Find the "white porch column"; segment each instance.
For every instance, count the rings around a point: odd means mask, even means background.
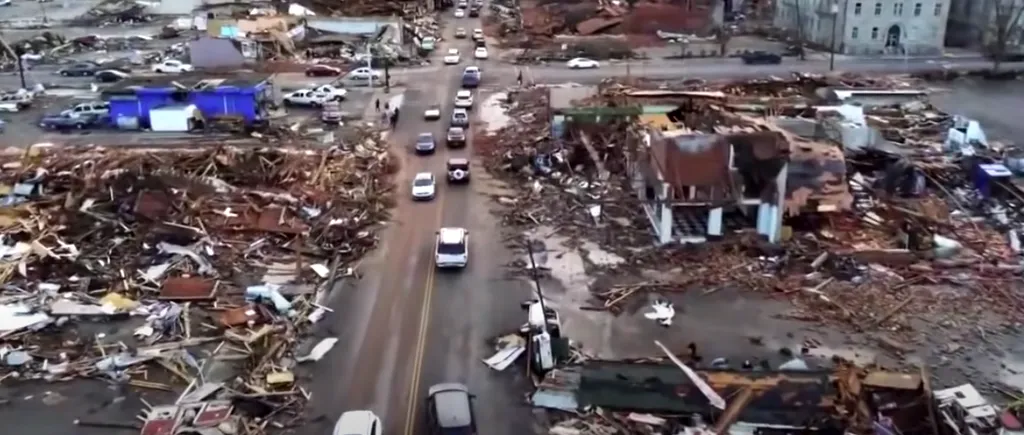
[[[723,209],[720,207],[711,209],[708,213],[707,234],[709,236],[723,236]]]

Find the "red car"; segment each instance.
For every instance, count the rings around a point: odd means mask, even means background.
[[[339,76],[343,73],[341,69],[326,65],[315,65],[310,67],[305,70],[305,75],[309,77],[326,76]]]

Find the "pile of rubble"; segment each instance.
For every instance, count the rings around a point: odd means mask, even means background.
[[[0,245],[0,359],[3,378],[63,381],[81,377],[95,377],[150,390],[182,393],[172,405],[156,405],[141,417],[144,427],[199,431],[217,427],[221,433],[250,433],[269,424],[281,428],[298,420],[309,394],[295,381],[295,364],[319,360],[338,340],[303,343],[304,333],[331,311],[319,303],[338,276],[354,273],[350,265],[378,243],[374,231],[388,216],[393,190],[390,178],[396,165],[383,145],[369,140],[350,149],[309,150],[247,149],[38,151],[0,157],[0,181],[3,185]],[[119,332],[89,333],[97,324],[119,323]]]
[[[999,182],[1000,195],[977,187],[977,165],[1002,158],[1001,144],[964,139],[951,146],[946,137],[968,129],[963,120],[943,113],[919,99],[907,103],[865,107],[859,124],[837,114],[826,88],[875,89],[907,88],[914,82],[908,78],[823,77],[802,75],[794,78],[723,84],[690,83],[671,90],[605,86],[599,97],[575,102],[579,106],[679,105],[676,123],[701,134],[771,134],[787,139],[791,169],[786,200],[786,236],[777,243],[766,243],[752,226],[727,231],[722,241],[695,246],[673,244],[652,248],[651,231],[658,200],[638,198],[638,178],[643,175],[631,163],[646,150],[644,131],[658,126],[629,122],[627,117],[602,115],[600,123],[586,122],[587,116],[574,115],[580,122],[553,127],[546,99],[548,88],[520,91],[507,106],[510,125],[479,142],[488,170],[514,187],[519,195],[497,195],[502,222],[515,237],[533,228],[553,229],[575,249],[590,243],[621,258],[614,266],[589,265],[592,271],[617,277],[591,286],[596,301],[582,310],[634,311],[635,296],[696,290],[709,294],[725,288],[745,288],[793,301],[795,307],[782,317],[840,326],[849,331],[887,331],[878,338],[883,346],[900,354],[935,328],[955,329],[960,337],[1002,333],[1010,323],[1024,318],[1024,301],[1009,287],[1023,270],[1019,256],[1024,219],[1018,211],[1024,199],[1011,182]],[[867,125],[875,130],[877,141],[859,148],[847,143],[839,145],[832,128]],[[527,273],[530,269],[522,259],[510,265],[514,274]],[[653,280],[643,272],[653,268],[672,272]],[[524,247],[522,237],[509,238],[511,247]],[[974,143],[970,152],[957,152]],[[825,127],[803,129],[803,124]]]

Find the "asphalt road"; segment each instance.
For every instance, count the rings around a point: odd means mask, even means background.
[[[698,78],[734,78],[784,75],[793,72],[828,73],[830,69],[828,60],[798,60],[787,57],[781,65],[743,65],[739,59],[713,59],[653,60],[626,62],[603,62],[601,68],[588,70],[571,70],[560,64],[534,65],[515,65],[493,61],[487,62],[485,72],[489,78],[497,78],[501,85],[514,85],[519,70],[523,71],[525,81],[540,84],[555,84],[568,82],[595,84],[606,78],[633,76],[656,80]],[[924,72],[944,69],[957,70],[978,69],[992,67],[992,62],[977,57],[965,58],[936,57],[932,58],[844,58],[835,61],[835,71],[855,73],[869,73],[890,74]],[[452,68],[441,65],[440,50],[435,56],[433,66],[393,69],[392,78],[404,85],[415,83],[436,83],[437,78],[447,74]],[[27,84],[42,83],[49,86],[88,88],[91,79],[86,77],[63,77],[55,74],[57,67],[44,65],[26,73]],[[273,79],[282,88],[301,88],[313,83],[320,84],[334,82],[337,78],[327,77],[309,78],[300,73],[279,73]],[[16,89],[20,87],[20,79],[16,73],[2,73],[0,77],[0,89]],[[1024,69],[1024,63],[1004,63],[1003,69]],[[463,58],[471,56],[473,47],[466,42]],[[470,29],[475,24],[459,23]],[[449,39],[447,43],[460,44],[457,40]],[[144,71],[136,74],[150,74]]]
[[[443,142],[463,66],[471,65],[472,42],[451,38],[454,27],[481,27],[479,19],[462,19],[446,26],[447,39],[435,57],[454,46],[464,53],[462,66],[437,69],[428,78],[407,82],[398,128],[388,138],[394,152],[402,160],[402,169],[398,175],[398,205],[376,252],[360,265],[361,280],[339,285],[328,304],[335,310],[329,328],[339,339],[339,345],[317,366],[313,394],[316,414],[325,417],[321,433],[327,433],[336,418],[346,410],[371,409],[384,420],[384,434],[428,434],[425,422],[425,395],[431,385],[446,382],[463,382],[476,395],[475,410],[482,434],[517,435],[533,433],[529,409],[522,402],[522,391],[516,382],[526,382],[525,375],[514,368],[495,374],[481,361],[492,353],[487,339],[517,329],[525,317],[518,304],[529,296],[529,290],[520,283],[500,280],[507,255],[494,222],[488,211],[489,201],[476,187],[486,182],[482,166],[472,166],[473,180],[469,187],[445,184],[445,163],[449,157],[472,157],[473,137],[466,149],[448,149]],[[459,271],[437,271],[432,260],[436,229],[446,226],[467,228],[471,235],[469,268]],[[410,185],[415,173],[431,171],[439,181],[437,198],[430,202],[411,202]],[[432,132],[440,141],[435,155],[416,156],[411,149],[414,138],[421,132]],[[425,122],[421,115],[430,104],[443,103],[442,121]],[[477,106],[483,101],[478,92]]]

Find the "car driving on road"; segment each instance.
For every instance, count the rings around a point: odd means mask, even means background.
[[[447,162],[447,179],[449,183],[468,183],[470,180],[470,165],[468,159],[462,158],[450,158]]]
[[[591,59],[585,58],[575,58],[568,61],[567,64],[568,68],[573,69],[592,69],[599,68],[599,62]]]
[[[453,127],[449,127],[446,137],[446,143],[449,148],[461,148],[466,146],[467,140],[465,129],[461,127],[451,126]]]
[[[461,62],[461,58],[460,53],[457,48],[450,48],[444,58],[444,63],[447,65],[455,65]]]
[[[458,39],[463,39],[467,37],[467,32],[465,28],[459,27],[460,28],[456,28],[454,33],[454,37]]]
[[[488,59],[489,55],[488,51],[486,47],[477,47],[474,52],[474,58],[482,60]]]
[[[339,68],[327,65],[313,65],[305,70],[305,76],[310,77],[339,76],[342,74],[342,70]]]
[[[424,110],[424,119],[430,121],[437,120],[441,118],[441,109],[440,105],[433,105]]]
[[[99,68],[95,64],[87,63],[79,63],[58,70],[57,74],[67,77],[78,76],[93,76]]]
[[[753,65],[764,65],[781,64],[782,60],[782,56],[774,53],[759,51],[754,51],[756,52],[745,53],[740,56],[744,64]]]
[[[463,108],[468,109],[472,108],[473,104],[473,95],[471,90],[465,89],[457,91],[454,102],[454,106],[457,108]]]
[[[465,268],[468,264],[468,232],[465,228],[453,227],[446,227],[440,229],[437,234],[435,249],[435,263],[438,268]]]
[[[431,172],[422,172],[416,174],[412,182],[411,192],[414,200],[430,200],[434,198],[436,193],[436,183],[435,178]]]
[[[117,82],[125,79],[131,77],[131,75],[122,71],[109,69],[111,70],[102,70],[95,73],[94,78],[96,82],[103,83],[108,83]]]
[[[435,152],[436,148],[436,142],[432,133],[420,133],[417,137],[414,147],[416,153],[421,154],[431,154]]]
[[[461,108],[457,108],[453,110],[451,118],[451,126],[464,127],[468,127],[469,123],[469,117],[468,113],[465,109]]]
[[[193,71],[193,66],[178,60],[168,59],[152,66],[152,71],[158,73],[181,73]]]
[[[475,421],[475,414],[472,402],[473,396],[465,385],[457,383],[445,383],[432,386],[428,389],[427,408],[428,423],[431,433],[447,435],[475,435],[477,431]]]

